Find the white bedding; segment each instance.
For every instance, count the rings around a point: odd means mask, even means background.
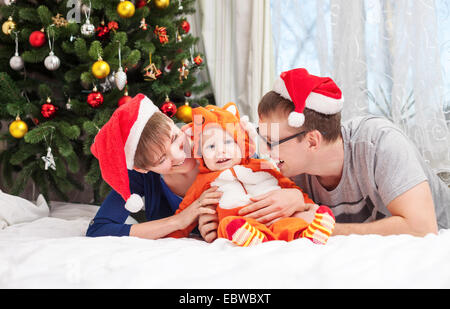
[[[0,230],[0,288],[232,288],[236,289],[251,288],[450,288],[450,230],[442,230],[439,234],[420,238],[404,235],[385,237],[372,235],[362,236],[332,237],[326,246],[313,245],[309,240],[300,239],[289,243],[279,241],[266,243],[252,248],[238,248],[222,238],[211,244],[195,239],[177,239],[147,240],[130,237],[111,237],[91,238],[83,237],[87,227],[98,208],[89,205],[54,203],[49,214],[19,223],[12,223]]]

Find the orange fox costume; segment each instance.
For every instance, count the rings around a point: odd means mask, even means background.
[[[194,142],[193,153],[199,156],[199,173],[196,179],[187,192],[176,213],[181,212],[199,198],[203,192],[213,186],[217,186],[223,194],[216,209],[219,218],[218,237],[230,239],[235,243],[244,246],[253,244],[252,240],[279,240],[290,241],[300,237],[307,237],[313,240],[314,234],[318,234],[313,224],[320,229],[319,234],[330,235],[334,226],[334,221],[324,227],[317,215],[312,224],[309,224],[301,218],[284,218],[277,221],[269,227],[250,218],[245,218],[238,215],[239,210],[251,203],[250,198],[281,188],[294,188],[302,191],[294,182],[284,176],[265,160],[249,158],[254,154],[254,145],[250,142],[248,134],[241,126],[239,113],[234,103],[229,103],[222,108],[215,106],[200,107],[193,109],[193,122],[183,129],[190,135]],[[221,128],[230,134],[240,148],[243,156],[240,164],[226,170],[214,171],[209,170],[201,157],[201,137],[203,130],[214,126]],[[254,236],[249,239],[244,237],[242,243],[230,236],[230,229],[234,232],[244,225],[248,229],[244,232],[253,232]],[[182,238],[187,237],[198,223],[194,223],[188,228],[171,233],[168,237]],[[304,193],[302,193],[306,204],[316,204]],[[325,243],[328,237],[324,238],[320,235],[315,237],[318,243]],[[234,238],[246,236],[235,233]]]

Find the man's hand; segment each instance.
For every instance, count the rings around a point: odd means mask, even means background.
[[[250,204],[239,211],[239,215],[249,218],[253,218],[262,223],[268,226],[282,218],[291,217],[294,213],[308,210],[310,206],[306,205],[305,204],[302,192],[297,189],[290,188],[288,189],[278,189],[256,197],[251,198],[252,204]]]

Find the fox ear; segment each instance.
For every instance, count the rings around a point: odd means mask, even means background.
[[[230,102],[225,105],[224,105],[223,109],[226,110],[234,115],[239,119],[240,117],[238,109],[235,103],[234,102]]]
[[[193,131],[192,126],[193,128],[193,124],[192,122],[190,123],[185,125],[181,127],[181,131],[185,133],[189,138],[192,138],[193,136]]]

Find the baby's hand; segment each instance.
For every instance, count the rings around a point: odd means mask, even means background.
[[[216,192],[217,187],[212,187],[204,191],[200,197],[184,210],[177,215],[179,219],[179,229],[184,229],[186,228],[196,221],[201,214],[216,214],[216,211],[209,206],[213,204],[218,204],[223,192]]]
[[[300,218],[304,220],[309,224],[314,220],[316,212],[319,207],[319,205],[315,204],[305,204],[305,208],[306,207],[304,211],[299,211],[293,214],[292,217],[295,217]]]

